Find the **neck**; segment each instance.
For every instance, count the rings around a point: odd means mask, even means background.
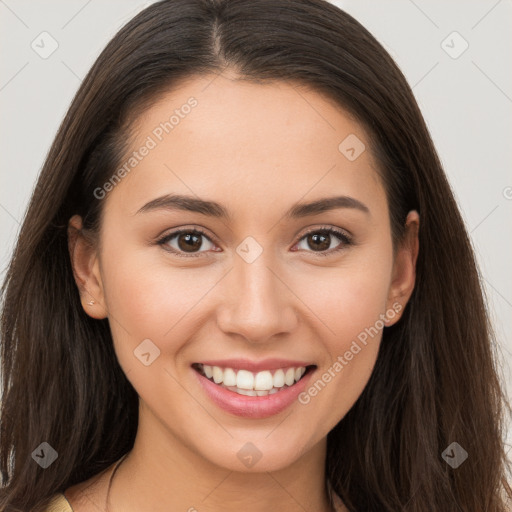
[[[289,466],[276,470],[247,471],[243,472],[220,467],[208,461],[194,450],[185,446],[158,422],[148,422],[140,418],[136,440],[133,448],[119,466],[112,481],[108,499],[110,512],[122,511],[127,512],[146,510],[160,511],[169,510],[179,510],[209,512],[233,512],[242,509],[246,512],[265,512],[269,510],[285,510],[289,512],[301,512],[308,510],[332,512],[325,479],[326,438],[318,443]]]

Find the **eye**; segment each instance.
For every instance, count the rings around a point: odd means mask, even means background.
[[[201,255],[201,253],[193,252],[203,246],[202,238],[206,239],[208,243],[215,247],[208,236],[200,229],[194,228],[196,229],[184,229],[178,230],[166,235],[157,241],[158,246],[159,245],[165,246],[165,249],[181,257],[196,257]]]
[[[316,228],[307,232],[300,240],[305,240],[305,244],[315,249],[311,252],[317,253],[318,256],[328,256],[338,252],[346,248],[352,244],[352,240],[350,236],[340,230],[330,227],[323,228]],[[334,237],[341,241],[333,250],[331,244],[331,243]],[[332,249],[327,252],[326,249]]]
[[[197,257],[215,247],[209,236],[200,229],[196,228],[192,229],[181,229],[165,235],[156,242],[159,245],[164,246],[164,249],[180,257]],[[330,227],[314,228],[308,232],[300,239],[305,241],[306,245],[314,248],[312,252],[320,256],[328,256],[338,252],[352,245],[352,237],[340,230]],[[210,247],[206,247],[206,251],[197,251],[204,246],[202,239],[206,239]],[[341,241],[333,250],[332,247],[333,237]],[[219,253],[220,249],[217,248],[212,250]]]

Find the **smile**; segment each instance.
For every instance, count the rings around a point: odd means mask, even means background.
[[[308,385],[308,383],[316,371],[317,365],[295,366],[256,371],[226,367],[225,368],[211,364],[193,363],[191,367],[199,382],[199,387],[208,399],[223,411],[236,416],[251,419],[258,419],[267,418],[282,412],[296,402],[299,395]]]
[[[216,366],[204,365],[200,363],[194,363],[193,368],[211,381],[218,385],[238,394],[248,396],[265,396],[271,394],[277,393],[287,388],[291,387],[302,378],[308,369],[313,367],[314,365],[306,367],[291,367],[282,369],[266,370],[258,372],[252,372],[247,370],[230,368],[223,368]]]

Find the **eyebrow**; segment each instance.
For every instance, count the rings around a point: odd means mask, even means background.
[[[136,214],[158,210],[177,210],[193,212],[208,216],[227,220],[231,220],[232,216],[228,210],[218,202],[201,199],[193,196],[174,194],[166,194],[147,203],[138,210]],[[349,196],[335,196],[321,199],[306,203],[298,203],[294,205],[285,213],[284,217],[290,219],[296,219],[314,215],[341,208],[347,208],[359,210],[371,216],[370,210],[365,204],[354,198]]]

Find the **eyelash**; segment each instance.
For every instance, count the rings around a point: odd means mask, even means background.
[[[352,237],[337,229],[330,227],[323,227],[319,228],[315,228],[303,234],[299,241],[300,242],[309,235],[315,233],[326,233],[334,235],[343,242],[337,248],[326,251],[315,252],[311,251],[305,251],[308,252],[312,252],[316,255],[324,257],[332,255],[347,248],[348,246],[353,245]],[[181,229],[165,235],[156,241],[157,245],[163,246],[169,242],[172,239],[184,233],[197,235],[201,235],[208,239],[210,242],[214,243],[206,233],[199,228],[190,228],[186,229]],[[163,249],[179,257],[183,257],[188,258],[201,256],[204,252],[186,254],[178,251],[172,248]]]

